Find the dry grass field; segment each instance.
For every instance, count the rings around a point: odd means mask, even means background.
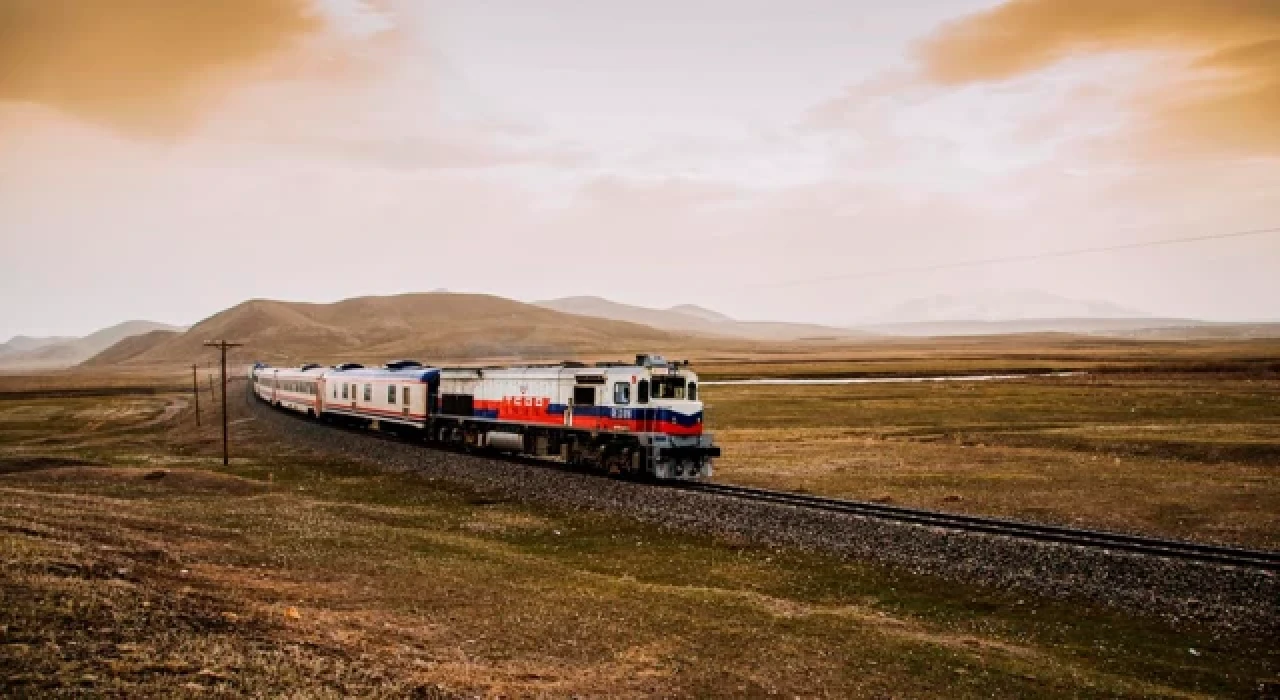
[[[887,338],[855,344],[831,344],[825,347],[795,343],[785,353],[765,348],[752,352],[696,355],[696,368],[703,379],[736,379],[760,377],[812,378],[1031,372],[1066,371],[1142,374],[1232,374],[1253,377],[1280,376],[1280,339],[1234,340],[1157,341],[1042,333],[1025,335],[933,338]]]
[[[1085,375],[995,382],[785,386],[704,386],[708,422],[726,451],[717,465],[718,480],[950,510],[1003,515],[1270,548],[1280,548],[1280,355],[1271,341],[1250,343],[1148,343],[1092,357]],[[856,376],[869,373],[960,373],[982,369],[1087,367],[1067,354],[1041,360],[1036,349],[989,346],[986,352],[891,357],[869,353],[864,357],[711,364],[707,376]]]
[[[230,469],[219,465],[214,428],[195,429],[185,396],[119,394],[0,400],[0,694],[146,696],[180,694],[432,697],[455,693],[495,695],[989,697],[1247,696],[1276,674],[1276,651],[1271,641],[1224,637],[1070,605],[975,589],[859,564],[651,528],[604,515],[533,508],[448,488],[420,476],[382,473],[372,466],[273,445],[240,403],[232,402],[237,455]]]

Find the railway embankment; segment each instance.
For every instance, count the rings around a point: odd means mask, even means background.
[[[1266,637],[1280,634],[1280,578],[1274,572],[1225,566],[895,522],[851,514],[820,511],[613,479],[524,463],[430,449],[369,434],[341,430],[276,411],[253,400],[250,410],[271,436],[313,449],[376,463],[383,469],[418,473],[423,478],[463,486],[492,497],[574,510],[590,509],[625,515],[677,532],[708,534],[734,541],[823,552],[882,565],[911,574],[939,577],[965,583],[1161,618],[1174,624],[1206,624],[1224,633]]]

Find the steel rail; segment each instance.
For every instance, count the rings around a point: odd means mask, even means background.
[[[1256,550],[1088,529],[1050,525],[1002,518],[968,515],[866,502],[708,482],[671,484],[677,488],[715,495],[854,515],[968,532],[973,532],[1099,549],[1114,550],[1140,554],[1275,571],[1280,570],[1280,552]]]

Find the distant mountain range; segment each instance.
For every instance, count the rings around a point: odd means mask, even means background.
[[[535,302],[537,306],[569,314],[637,323],[669,331],[763,341],[790,341],[810,339],[856,339],[869,337],[869,333],[856,329],[800,323],[764,321],[740,321],[718,312],[694,305],[686,304],[663,309],[656,309],[624,304],[593,296],[578,296]]]
[[[0,346],[0,370],[36,370],[65,368],[79,364],[104,351],[125,339],[154,331],[176,332],[184,330],[180,327],[155,322],[137,320],[125,322],[103,329],[84,337],[53,337],[37,338],[25,336],[16,336]]]
[[[1001,303],[940,296],[906,303],[889,315],[898,321],[867,324],[853,328],[771,321],[742,321],[713,310],[688,304],[659,309],[623,304],[596,297],[569,297],[530,304],[489,295],[435,292],[383,297],[361,297],[328,304],[258,300],[244,302],[208,318],[188,329],[146,321],[129,321],[81,338],[38,338],[18,336],[0,346],[0,371],[39,370],[81,365],[91,367],[185,364],[210,355],[203,342],[217,337],[246,343],[238,357],[280,364],[347,361],[376,362],[405,357],[436,362],[546,360],[588,357],[621,359],[636,351],[744,353],[788,351],[799,346],[830,348],[897,337],[919,337],[1056,333],[1164,340],[1280,338],[1280,323],[1216,323],[1185,319],[1153,317],[1103,302],[1077,302],[1041,294],[1013,296]],[[1099,316],[1000,318],[1018,312],[1079,311],[1084,309]],[[989,318],[949,319],[951,313],[968,313]]]
[[[855,325],[862,330],[888,336],[924,337],[990,335],[1050,332],[1150,339],[1183,340],[1202,338],[1280,337],[1280,323],[1212,322],[1185,318],[1161,317],[1105,301],[1071,299],[1036,290],[998,290],[959,295],[939,295],[907,301],[879,314],[872,320]]]
[[[1179,328],[1198,327],[1204,322],[1183,319],[1137,318],[1032,318],[1028,319],[984,321],[977,320],[921,321],[879,324],[862,326],[862,330],[886,336],[915,337],[970,336],[999,335],[1035,333],[1065,333],[1085,335],[1134,335],[1150,329],[1175,327]]]
[[[1109,302],[1074,300],[1034,290],[1004,290],[961,296],[941,295],[907,301],[878,316],[880,320],[844,327],[774,321],[739,321],[719,312],[689,304],[657,309],[624,304],[597,297],[579,296],[536,302],[539,306],[573,314],[638,323],[670,331],[773,342],[816,340],[843,342],[888,337],[930,337],[1022,334],[1043,332],[1171,340],[1178,339],[1280,337],[1280,323],[1219,323],[1180,318],[1159,317]]]
[[[1071,299],[1036,290],[1023,289],[978,290],[964,295],[939,295],[909,300],[879,314],[867,323],[855,325],[874,325],[900,323],[955,322],[991,322],[1024,321],[1043,319],[1133,319],[1152,318],[1152,314],[1104,301]]]

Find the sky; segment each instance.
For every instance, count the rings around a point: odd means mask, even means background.
[[[843,324],[882,319],[907,300],[942,295],[962,298],[1018,289],[1109,302],[1151,314],[1223,320],[1280,319],[1280,235],[1272,233],[1066,256],[1040,254],[1280,227],[1280,2],[1269,0],[925,0],[889,4],[856,0],[449,1],[439,0],[121,0],[74,4],[4,0],[0,16],[0,335],[78,335],[133,317],[188,325],[250,297],[314,301],[439,289],[488,293],[526,300],[590,294],[650,307],[695,303],[739,317]],[[1011,258],[1019,261],[955,266],[957,262]]]

